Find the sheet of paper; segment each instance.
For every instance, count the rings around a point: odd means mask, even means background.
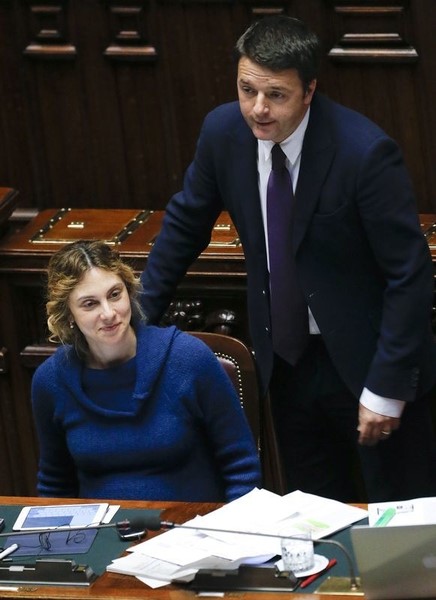
[[[368,514],[366,510],[337,501],[298,491],[295,491],[283,497],[284,501],[289,503],[294,510],[294,516],[286,520],[279,523],[279,526],[290,527],[294,527],[297,529],[310,529],[314,540],[321,539],[349,526],[354,523],[367,517]]]
[[[292,516],[296,511],[295,507],[286,502],[283,497],[264,489],[258,489],[256,488],[247,494],[202,517],[204,527],[213,527],[223,529],[250,531],[258,531],[260,526],[264,528],[276,522]]]
[[[107,571],[137,576],[148,576],[158,580],[162,580],[168,583],[176,572],[179,570],[180,566],[166,561],[156,559],[143,554],[134,553],[114,561],[107,567]]]
[[[192,563],[208,557],[211,553],[208,547],[203,545],[203,540],[207,537],[194,531],[181,529],[175,529],[145,541],[128,549],[128,551],[137,554],[144,554],[158,559],[167,561],[181,566],[188,565]]]
[[[120,509],[120,505],[109,505],[107,510],[101,522],[106,524],[110,523],[112,519],[118,511]]]
[[[236,569],[243,560],[233,562],[219,557],[209,556],[203,558],[188,565],[181,566],[170,562],[154,558],[141,553],[133,553],[115,560],[107,567],[108,571],[150,579],[157,581],[163,581],[168,584],[173,580],[191,581],[199,569]]]
[[[370,526],[374,526],[383,513],[387,510],[392,508],[395,510],[395,514],[386,526],[410,525],[421,524],[432,524],[436,523],[436,497],[426,497],[403,501],[376,503],[370,503],[368,506],[368,520]]]
[[[137,579],[146,585],[148,585],[150,588],[155,589],[168,585],[168,581],[158,580],[148,577],[137,576]]]

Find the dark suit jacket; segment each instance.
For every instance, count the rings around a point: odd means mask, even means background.
[[[430,324],[433,296],[433,272],[429,249],[420,229],[412,188],[398,145],[370,120],[316,93],[312,101],[309,123],[304,140],[296,194],[295,253],[298,273],[305,296],[333,361],[346,384],[358,398],[364,386],[382,396],[409,401],[430,388],[436,377],[436,351]],[[229,211],[243,244],[248,277],[248,310],[252,340],[264,389],[268,386],[273,362],[269,316],[269,286],[265,244],[258,188],[257,159],[257,141],[243,119],[237,102],[219,106],[206,117],[198,141],[195,159],[186,172],[183,191],[175,195],[168,204],[162,230],[152,252],[143,276],[145,310],[152,321],[157,321],[171,300],[177,285],[191,264],[208,244],[213,225],[221,210]]]

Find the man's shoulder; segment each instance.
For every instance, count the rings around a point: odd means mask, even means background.
[[[378,124],[373,121],[367,116],[351,107],[343,105],[321,93],[317,92],[311,104],[311,110],[314,116],[324,121],[327,120],[335,124],[340,128],[346,129],[352,126],[381,134],[385,133]]]
[[[236,101],[222,104],[216,107],[207,114],[205,118],[205,122],[209,124],[216,124],[221,126],[238,122],[245,123],[240,110],[239,102]]]
[[[216,148],[225,148],[225,144],[231,139],[239,141],[250,141],[254,139],[253,135],[242,114],[240,109],[239,102],[235,101],[220,105],[207,114],[203,123],[202,132],[203,139],[212,139]]]
[[[236,115],[241,117],[240,105],[238,101],[234,101],[230,102],[224,103],[215,107],[210,111],[209,111],[208,115],[218,115],[216,114],[222,115],[234,116]]]

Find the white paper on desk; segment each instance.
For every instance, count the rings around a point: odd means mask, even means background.
[[[236,570],[242,562],[245,562],[245,558],[241,558],[236,561],[229,561],[219,557],[212,556],[185,567],[181,567],[173,576],[172,580],[179,580],[188,581],[192,580],[199,569],[220,570]]]
[[[226,562],[211,558],[210,560],[201,561],[194,566],[190,567],[183,567],[177,570],[174,574],[174,579],[166,581],[164,580],[159,580],[146,576],[137,576],[138,579],[145,584],[154,589],[167,585],[174,581],[181,582],[179,581],[188,582],[193,579],[200,568],[215,569],[226,569],[230,568],[230,565]],[[231,566],[231,568],[237,568],[239,564],[236,564]]]
[[[108,567],[106,571],[135,576],[145,584],[154,589],[167,585],[171,582],[172,576],[180,570],[179,566],[164,561],[160,561],[142,554],[137,556],[134,554],[114,560]],[[197,572],[194,568],[192,577]]]
[[[116,559],[107,567],[107,571],[136,576],[151,581],[146,583],[152,587],[157,585],[151,580],[158,581],[163,581],[165,585],[169,583],[174,579],[179,580],[189,581],[194,578],[197,571],[202,568],[207,569],[236,569],[244,559],[235,562],[226,560],[215,556],[209,556],[194,562],[189,565],[182,566],[142,554],[132,553],[127,556]]]
[[[154,544],[147,545],[145,541],[140,550],[157,557],[162,557],[166,556],[175,562],[183,560],[185,565],[196,557],[194,553],[198,553],[197,560],[203,552],[205,556],[212,555],[231,560],[237,560],[242,557],[264,557],[265,555],[274,556],[280,548],[277,538],[243,534],[231,532],[209,531],[204,530],[204,517],[198,516],[186,523],[191,527],[197,527],[196,531],[180,528],[167,533],[176,533],[180,534],[170,539],[167,535],[154,538],[150,542],[156,540]],[[175,552],[179,551],[182,545],[184,550],[188,549],[186,554],[181,560]],[[178,548],[173,547],[175,543],[179,545]],[[248,526],[242,531],[249,531]],[[267,559],[263,558],[262,562]]]
[[[319,539],[352,524],[367,516],[367,511],[343,503],[298,491],[282,497],[266,490],[256,489],[246,495],[204,516],[198,516],[182,525],[196,528],[195,529],[175,528],[128,549],[133,561],[130,565],[127,556],[115,561],[107,570],[115,570],[157,580],[173,579],[177,569],[197,569],[206,564],[214,564],[213,568],[228,568],[229,564],[239,564],[243,561],[262,562],[281,552],[279,536],[292,530],[297,531],[303,527],[310,527],[314,533],[314,538]],[[265,536],[253,535],[245,535],[237,532],[265,533]],[[227,531],[206,531],[207,528]]]
[[[201,526],[227,530],[280,535],[310,529],[315,540],[332,534],[362,519],[367,517],[367,511],[361,508],[348,505],[344,503],[299,491],[296,491],[281,497],[261,489],[262,494],[255,494],[251,493],[236,501],[201,518]],[[280,540],[276,538],[258,537],[251,535],[232,534],[221,532],[206,532],[211,537],[225,541],[230,544],[247,548],[252,547],[253,555],[272,552],[280,554]],[[239,504],[235,513],[231,510],[235,502]],[[267,508],[269,499],[272,503],[272,508]],[[194,521],[200,526],[199,516]]]
[[[151,556],[183,565],[199,560],[208,556],[213,555],[230,560],[237,560],[242,557],[272,556],[281,550],[277,538],[265,538],[249,535],[206,531],[202,528],[224,529],[234,531],[258,532],[260,517],[262,521],[262,527],[270,529],[277,518],[283,518],[289,515],[289,507],[284,504],[282,497],[266,490],[255,489],[244,496],[204,516],[198,516],[182,525],[197,528],[196,530],[177,528],[166,532],[131,548],[132,552],[142,552]]]
[[[150,588],[155,589],[168,585],[168,582],[154,579],[147,577],[137,576],[137,579],[143,583],[149,586]]]
[[[249,531],[258,531],[260,526],[264,528],[271,524],[291,516],[295,511],[294,507],[285,502],[283,497],[264,489],[260,489],[256,488],[245,495],[202,517],[204,527],[211,527],[222,529]]]
[[[209,548],[202,543],[205,538],[204,534],[200,534],[196,531],[181,528],[168,531],[162,534],[128,549],[129,552],[136,554],[144,554],[160,560],[164,560],[182,566],[187,565],[205,558],[209,557],[211,553]]]
[[[314,540],[321,539],[349,526],[354,523],[367,517],[368,512],[364,509],[346,504],[338,501],[299,491],[295,491],[283,497],[285,502],[289,502],[289,506],[293,508],[294,512],[293,516],[278,525],[291,526],[298,530],[305,529],[310,529]]]
[[[394,508],[396,512],[394,516],[386,526],[410,525],[421,524],[432,524],[436,523],[436,497],[426,497],[409,500],[392,502],[374,503],[368,504],[368,518],[370,526],[374,526],[375,523],[385,511],[390,508]]]
[[[136,576],[148,576],[158,580],[162,580],[168,583],[171,579],[173,575],[181,566],[165,561],[160,560],[141,554],[134,553],[113,561],[107,567],[107,571]]]
[[[102,520],[102,523],[106,524],[110,523],[112,519],[120,508],[120,505],[109,505],[109,506]]]
[[[297,491],[282,497],[266,490],[255,489],[244,496],[204,516],[198,516],[182,525],[199,528],[195,530],[178,528],[166,532],[131,548],[132,552],[142,553],[183,566],[212,555],[234,561],[247,556],[253,557],[280,554],[280,542],[279,538],[250,535],[244,535],[236,532],[264,533],[270,535],[280,535],[305,528],[312,529],[314,539],[320,539],[366,517],[368,511],[333,500]],[[207,528],[227,531],[206,531]]]

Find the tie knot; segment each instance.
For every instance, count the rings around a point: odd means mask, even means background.
[[[287,167],[285,164],[286,160],[286,156],[279,144],[275,144],[272,149],[271,153],[272,157],[272,170],[280,170]]]

